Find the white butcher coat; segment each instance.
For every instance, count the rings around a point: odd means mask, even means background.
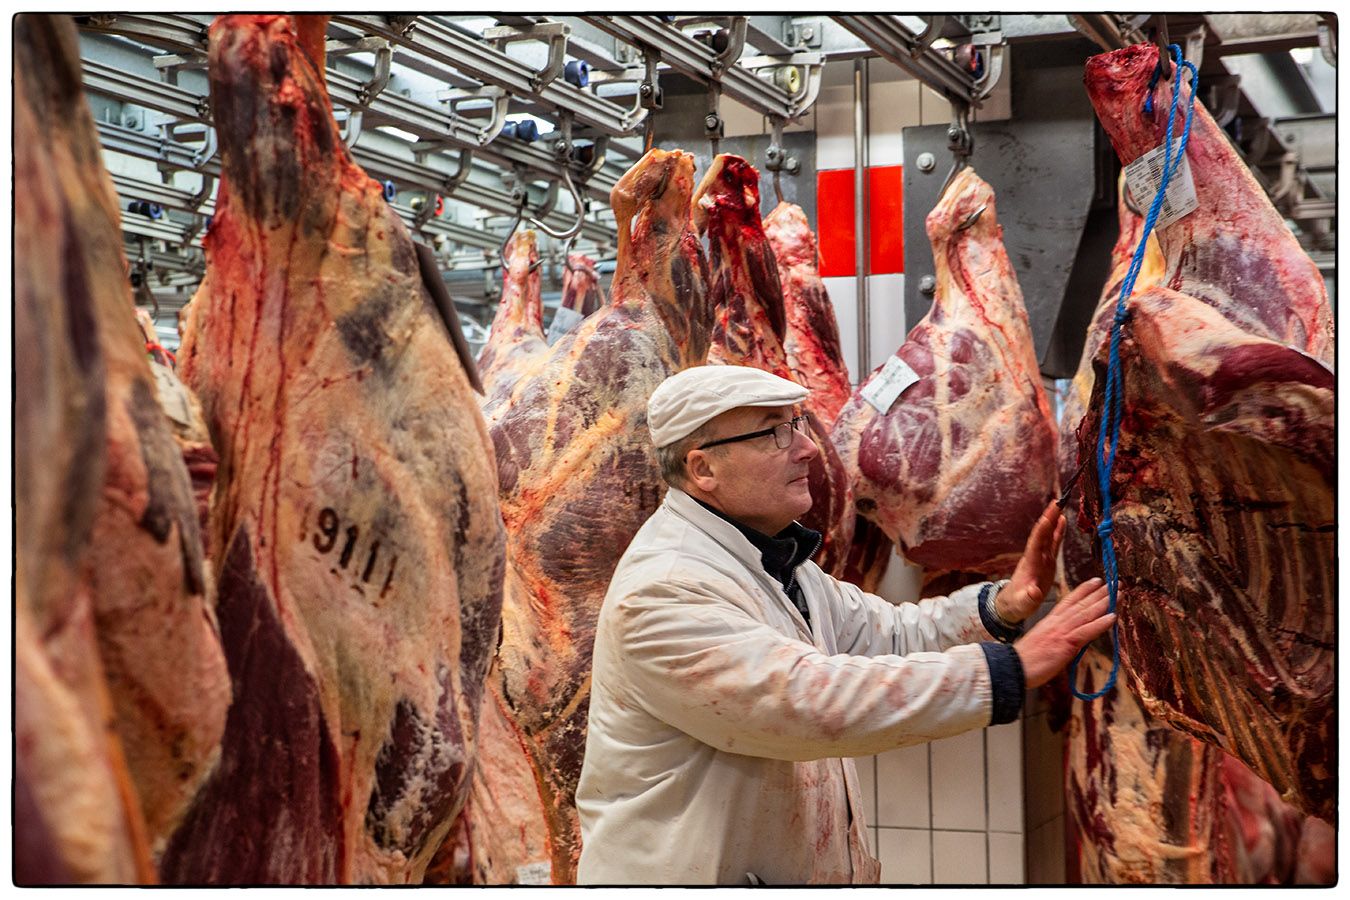
[[[857,773],[851,758],[953,735],[990,724],[993,699],[989,668],[978,642],[992,639],[978,616],[978,584],[943,597],[898,606],[825,575],[814,562],[796,569],[811,618],[810,630],[778,581],[764,571],[759,552],[736,528],[675,488],[635,537],[618,566],[598,617],[586,751],[576,799],[582,831],[579,884],[746,884],[748,872],[769,884],[877,882],[880,867],[867,849]]]

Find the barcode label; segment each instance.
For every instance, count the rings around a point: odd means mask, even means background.
[[[550,345],[554,344],[559,338],[568,332],[583,319],[582,315],[575,310],[565,307],[559,307],[555,313],[546,337],[546,341]]]
[[[1160,145],[1126,166],[1125,171],[1128,188],[1138,208],[1146,212],[1150,209],[1161,184],[1164,166],[1164,146]],[[1187,158],[1183,156],[1173,172],[1163,199],[1156,225],[1157,229],[1165,228],[1198,208],[1198,201]],[[1180,150],[1180,137],[1173,141],[1173,156]]]
[[[898,398],[906,389],[920,380],[920,376],[898,356],[892,356],[886,363],[868,382],[860,391],[860,396],[882,414],[886,414]]]
[[[518,866],[516,870],[516,885],[551,885],[551,862],[543,862],[536,862]]]

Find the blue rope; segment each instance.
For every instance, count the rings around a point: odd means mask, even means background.
[[[1190,134],[1195,98],[1198,87],[1198,71],[1193,64],[1183,59],[1180,46],[1173,44],[1168,47],[1173,52],[1176,64],[1174,86],[1166,132],[1163,173],[1160,186],[1147,213],[1142,234],[1119,293],[1112,323],[1102,419],[1096,448],[1099,491],[1102,501],[1102,517],[1096,531],[1101,541],[1103,566],[1109,599],[1109,612],[1114,613],[1117,606],[1119,579],[1113,536],[1114,525],[1112,513],[1111,477],[1120,436],[1120,423],[1123,404],[1123,376],[1119,350],[1122,328],[1128,317],[1127,302],[1132,293],[1146,254],[1147,244],[1161,211],[1167,187],[1174,172],[1184,157]],[[1075,697],[1089,701],[1102,697],[1114,688],[1119,670],[1118,624],[1112,624],[1112,671],[1101,689],[1091,694],[1084,694],[1078,689],[1077,668],[1087,650],[1086,646],[1076,655],[1070,667],[1070,686]],[[1191,90],[1186,111],[1182,136],[1176,154],[1172,156],[1172,144],[1178,103],[1182,88],[1182,68],[1189,70]],[[1152,93],[1161,73],[1161,55],[1145,100],[1145,112],[1152,113]],[[1109,431],[1111,436],[1109,446],[1106,439]]]

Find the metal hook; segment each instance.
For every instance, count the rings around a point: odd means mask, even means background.
[[[952,122],[948,129],[948,146],[954,157],[954,162],[939,192],[939,200],[944,197],[959,172],[967,167],[969,158],[973,152],[973,137],[969,128],[969,105],[952,100]]]
[[[578,234],[583,227],[585,211],[583,199],[571,176],[572,122],[572,112],[562,110],[559,118],[560,128],[560,136],[554,143],[555,155],[560,165],[563,181],[572,198],[577,220],[566,230],[556,231],[532,215],[528,220],[533,227],[557,240],[566,240]]]
[[[963,231],[972,227],[979,219],[987,207],[987,203],[982,205],[967,215],[965,219],[956,227],[956,231]]]

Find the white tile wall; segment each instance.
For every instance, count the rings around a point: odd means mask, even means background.
[[[858,372],[856,286],[854,277],[831,277],[822,279],[833,306],[840,333],[841,344],[845,360],[851,379],[855,386],[861,378]]]
[[[1025,884],[1025,858],[1024,839],[1021,834],[1010,834],[991,831],[988,836],[989,846],[989,884]]]
[[[876,779],[877,757],[863,757],[855,760],[858,775],[860,791],[863,797],[863,821],[870,826],[878,824]]]
[[[985,729],[988,806],[988,827],[991,832],[1023,832],[1024,826],[1022,731],[1021,720]]]
[[[932,859],[932,832],[925,829],[878,828],[877,832],[878,856],[881,862],[881,884],[933,884]]]
[[[871,275],[868,279],[869,296],[868,301],[870,338],[869,342],[870,366],[873,370],[890,358],[903,343],[907,332],[904,307],[904,274]],[[860,381],[863,375],[854,375],[850,368],[850,374]]]
[[[933,830],[932,834],[933,848],[933,882],[937,884],[984,884],[988,882],[986,835],[982,832]]]
[[[877,810],[875,819],[871,820],[880,827],[930,828],[930,793],[928,747],[925,743],[901,748],[876,756]]]
[[[933,804],[932,827],[936,829],[965,829],[981,831],[986,830],[984,736],[983,730],[976,730],[934,742],[930,745]]]
[[[825,86],[821,88],[815,106],[817,143],[816,148],[816,163],[818,171],[854,167],[852,83],[841,86]]]

